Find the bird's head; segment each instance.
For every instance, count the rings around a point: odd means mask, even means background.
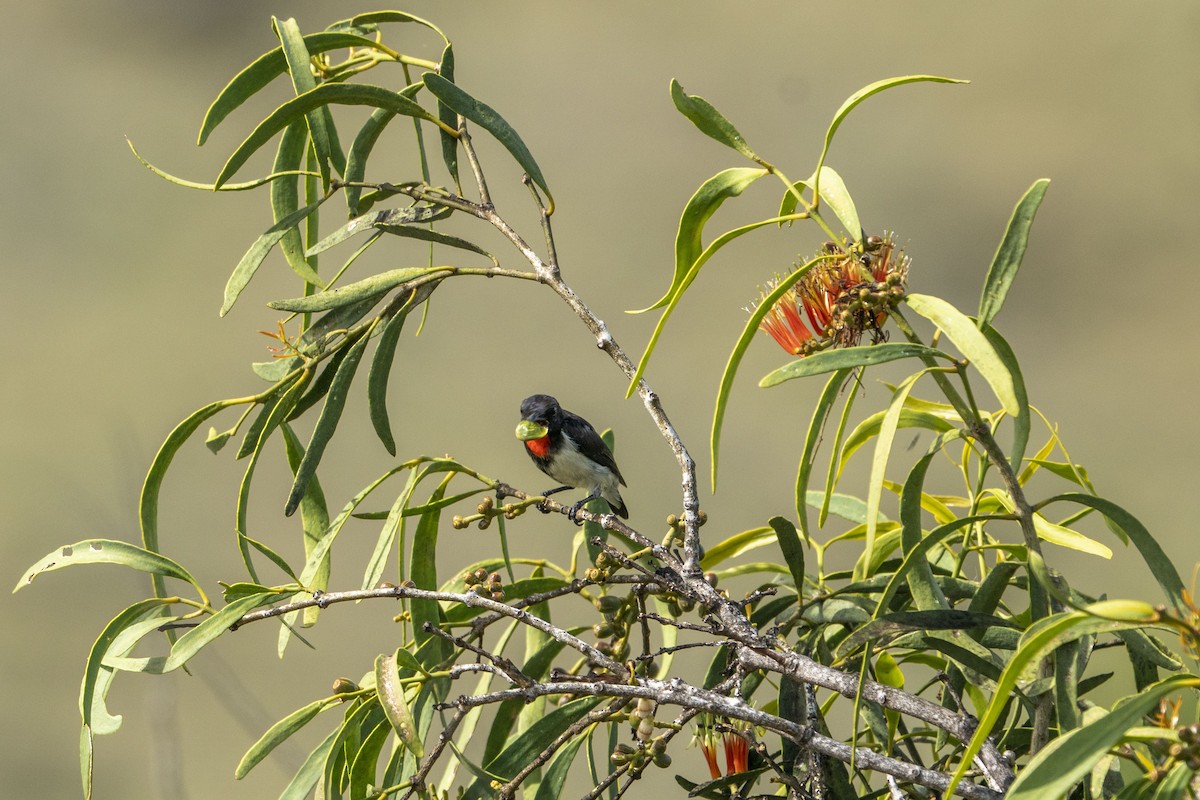
[[[517,438],[526,442],[542,438],[558,432],[562,424],[562,410],[557,400],[549,395],[538,394],[526,398],[520,405],[521,420],[516,429]]]

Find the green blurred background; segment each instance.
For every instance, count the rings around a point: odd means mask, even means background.
[[[911,288],[947,297],[969,313],[1013,205],[1036,177],[1053,179],[1020,277],[997,323],[1020,357],[1031,396],[1102,490],[1146,522],[1189,579],[1196,558],[1197,356],[1175,330],[1186,322],[1200,157],[1200,8],[1192,3],[493,3],[410,3],[402,8],[436,21],[455,42],[459,82],[510,119],[535,154],[559,202],[554,221],[564,274],[636,360],[655,320],[623,313],[658,299],[670,280],[675,223],[697,184],[740,159],[696,131],[672,108],[666,88],[672,76],[725,111],[755,149],[797,179],[811,172],[828,119],[850,92],[883,77],[923,72],[971,79],[971,86],[910,85],[871,99],[844,124],[829,159],[851,188],[868,231],[894,229],[912,257]],[[202,150],[193,145],[205,107],[234,72],[274,44],[269,15],[295,16],[306,33],[371,6],[284,0],[278,3],[3,3],[9,55],[1,122],[3,271],[3,528],[0,555],[9,584],[54,546],[95,536],[137,541],[136,503],[144,472],[167,431],[202,403],[259,390],[246,365],[267,355],[260,334],[279,318],[262,303],[297,291],[275,257],[227,319],[216,315],[226,277],[248,244],[269,225],[265,193],[209,194],[171,186],[137,165],[122,137],[129,136],[147,159],[176,174],[207,182],[267,106],[235,113]],[[623,402],[624,379],[557,300],[532,286],[481,281],[444,287],[421,337],[404,336],[392,382],[392,413],[401,455],[450,453],[483,471],[534,490],[545,488],[511,435],[522,396],[548,391],[601,427],[615,427],[633,522],[653,533],[678,505],[678,470],[639,402]],[[231,773],[241,753],[271,723],[395,646],[391,606],[330,609],[306,648],[293,645],[284,663],[274,657],[274,628],[246,629],[196,659],[192,676],[121,677],[109,698],[126,727],[97,742],[96,797],[275,797],[305,751],[287,747],[236,786]],[[821,243],[810,229],[764,230],[727,248],[707,269],[668,329],[647,376],[699,462],[709,542],[789,511],[797,454],[820,382],[759,391],[756,379],[786,359],[765,336],[750,350],[728,411],[719,494],[707,492],[707,435],[719,373],[760,283]],[[77,686],[86,651],[106,621],[147,592],[147,580],[119,568],[59,572],[0,604],[0,684],[8,734],[0,755],[3,796],[77,797]],[[236,576],[232,524],[240,467],[195,441],[177,459],[163,496],[162,545],[210,586]],[[332,508],[391,464],[367,426],[358,390],[320,475]],[[1051,551],[1082,591],[1159,599],[1139,558],[1117,546],[1112,563]],[[255,485],[254,529],[296,556],[294,524],[280,516],[286,483],[277,451]],[[478,138],[500,206],[537,241],[532,209],[502,151]],[[570,533],[561,521],[538,518],[513,526],[514,548],[566,561]],[[493,533],[443,531],[442,574],[496,549]],[[334,587],[356,587],[376,527],[363,525],[336,555]],[[714,232],[772,213],[779,192],[765,180],[714,222]],[[416,29],[392,28],[387,41],[436,55],[437,39]],[[372,267],[411,265],[414,251],[395,245]],[[890,393],[872,378],[859,408],[880,409]],[[403,179],[412,162],[402,148],[387,179]],[[700,776],[701,761],[679,753],[675,766]],[[517,259],[491,236],[486,241],[511,265]],[[267,171],[255,160],[241,175]],[[398,125],[383,144],[402,142]]]

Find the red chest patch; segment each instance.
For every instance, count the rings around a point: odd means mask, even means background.
[[[545,458],[549,454],[550,446],[549,436],[545,436],[540,438],[526,441],[525,444],[531,454],[541,458]]]

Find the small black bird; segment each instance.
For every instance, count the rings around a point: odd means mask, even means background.
[[[516,429],[516,437],[524,442],[526,451],[540,470],[563,485],[550,491],[546,495],[572,488],[586,489],[591,493],[569,510],[568,516],[573,522],[579,509],[591,499],[603,498],[618,516],[628,519],[628,511],[617,487],[625,484],[611,451],[590,423],[577,415],[562,408],[554,397],[538,394],[526,398],[520,405],[521,420]]]

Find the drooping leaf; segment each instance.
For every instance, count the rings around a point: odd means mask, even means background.
[[[1007,800],[1039,800],[1043,798],[1068,796],[1072,787],[1087,774],[1096,762],[1121,740],[1126,731],[1138,725],[1163,697],[1200,686],[1200,678],[1193,676],[1174,676],[1150,687],[1136,695],[1119,701],[1107,715],[1057,738],[1035,756],[1018,775],[1006,794]]]
[[[356,282],[308,296],[291,299],[271,301],[267,306],[279,310],[297,312],[325,311],[345,307],[374,298],[376,302],[382,295],[403,284],[439,272],[449,272],[445,267],[408,267],[383,272]]]
[[[109,713],[105,703],[108,688],[111,684],[111,669],[103,668],[103,663],[115,641],[132,625],[153,617],[160,624],[169,620],[162,615],[165,603],[161,598],[138,601],[124,610],[106,625],[90,650],[81,685],[79,703],[83,725],[91,732],[102,735],[115,732],[121,726],[122,716]]]
[[[435,590],[438,584],[436,561],[440,516],[440,510],[425,512],[421,517],[413,537],[411,561],[411,579],[418,588]],[[449,643],[422,630],[425,623],[435,626],[439,623],[440,606],[436,601],[413,598],[410,603],[416,641],[420,644],[430,643],[428,647],[423,649],[422,663],[427,667],[431,667],[445,658],[449,651]],[[448,481],[443,481],[431,495],[431,500],[441,499],[445,492]]]
[[[553,213],[554,204],[552,194],[534,157],[515,130],[504,118],[488,105],[476,99],[446,78],[428,71],[421,78],[432,94],[453,111],[485,129],[505,147],[528,176],[546,195],[549,206],[548,213]]]
[[[670,287],[663,297],[650,306],[630,313],[642,313],[664,307],[681,284],[703,249],[703,233],[706,223],[727,199],[738,196],[751,184],[768,173],[762,168],[732,168],[721,171],[701,185],[686,204],[681,216],[675,240],[675,273]]]
[[[844,369],[837,371],[831,376],[814,408],[813,415],[809,425],[798,469],[795,496],[795,505],[800,526],[800,533],[806,542],[813,541],[808,521],[808,487],[812,469],[815,463],[817,448],[822,439],[825,423],[843,385],[852,370]]]
[[[559,800],[564,794],[563,790],[570,768],[574,761],[579,749],[589,738],[584,735],[580,735],[573,738],[560,748],[550,760],[546,766],[545,771],[540,780],[533,800]]]
[[[977,324],[981,329],[989,326],[1001,307],[1018,271],[1026,249],[1032,224],[1049,184],[1049,179],[1039,179],[1029,189],[1015,207],[1013,214],[987,274],[981,296]]]
[[[288,785],[280,796],[279,800],[306,800],[323,773],[325,764],[337,741],[340,729],[335,729],[311,751],[299,769],[293,776]]]
[[[233,78],[219,94],[207,111],[200,130],[197,145],[203,145],[211,133],[230,113],[276,78],[287,71],[287,61],[281,46],[262,55]],[[382,49],[382,45],[369,38],[346,32],[321,32],[303,36],[303,45],[311,55],[343,48],[359,48]]]
[[[1015,396],[1019,409],[1018,414],[1012,417],[1013,427],[1013,442],[1009,455],[1009,462],[1013,472],[1019,474],[1028,442],[1031,426],[1030,407],[1022,373],[1014,352],[1008,343],[995,328],[989,325],[982,330],[1006,369],[1012,378]]]
[[[326,190],[330,186],[331,168],[341,174],[345,173],[345,157],[340,148],[333,119],[327,106],[321,106],[306,114],[310,141],[313,145],[319,170],[322,177],[322,188]],[[295,92],[298,96],[317,87],[317,81],[311,70],[311,57],[295,19],[279,20],[272,16],[272,26],[280,39]]]
[[[346,182],[345,195],[349,213],[353,216],[360,215],[359,201],[364,187],[355,184],[364,182],[367,162],[378,139],[389,122],[396,116],[395,112],[385,109],[375,109],[360,129],[351,146],[347,159],[345,178]],[[405,95],[407,89],[400,94]]]
[[[348,105],[367,105],[392,111],[398,114],[425,120],[440,124],[437,118],[414,101],[398,93],[381,87],[368,84],[327,83],[319,86],[282,104],[257,126],[228,159],[214,183],[218,188],[227,182],[248,159],[277,133],[293,122],[304,117],[314,109],[331,104]]]
[[[67,567],[85,564],[117,564],[157,576],[174,578],[190,583],[203,598],[203,592],[198,582],[185,568],[173,560],[154,551],[121,541],[108,539],[87,539],[55,549],[27,569],[14,588],[13,593],[28,585],[39,575]]]
[[[450,135],[443,129],[438,129],[443,161],[454,184],[461,194],[461,185],[458,161],[458,138]],[[441,76],[451,83],[455,81],[454,72],[454,55],[452,46],[448,41],[443,51],[438,71]],[[453,109],[439,99],[438,106],[438,116],[447,128],[455,129],[459,128],[458,115]]]
[[[758,161],[758,157],[749,147],[740,133],[713,105],[703,98],[693,95],[687,95],[678,81],[672,79],[670,86],[671,98],[677,110],[693,123],[702,133],[735,150],[751,160]]]
[[[226,315],[250,281],[274,246],[290,234],[298,235],[295,225],[316,211],[326,198],[323,198],[290,214],[273,225],[268,230],[258,237],[242,257],[228,280],[224,292],[224,298],[220,313],[221,317]],[[323,288],[324,284],[308,263],[301,260],[295,264],[290,264],[295,270],[300,263],[304,272],[301,276],[306,282]]]
[[[864,87],[853,94],[845,101],[835,114],[826,133],[824,144],[814,175],[818,180],[822,177],[821,169],[824,164],[833,139],[840,125],[855,107],[873,95],[894,87],[915,82],[966,83],[969,81],[928,75],[912,75],[889,78],[874,82]],[[819,183],[813,187],[819,190]]]
[[[424,758],[423,746],[411,711],[404,697],[404,688],[400,681],[398,670],[398,661],[395,655],[380,655],[375,662],[376,694],[390,725],[406,748],[418,759]]]
[[[972,737],[959,757],[959,764],[945,793],[948,797],[970,768],[983,743],[990,734],[1004,707],[1010,702],[1012,692],[1027,666],[1055,648],[1080,636],[1143,626],[1157,620],[1157,614],[1149,604],[1129,601],[1102,601],[1091,605],[1085,610],[1056,614],[1039,620],[1029,627],[1021,638],[1021,644],[1006,666]]]
[[[705,556],[702,560],[702,568],[708,570],[728,559],[735,557],[750,550],[765,546],[776,540],[776,535],[773,528],[764,526],[752,529],[733,535],[718,543],[706,548]]]
[[[326,500],[318,478],[314,475],[310,481],[300,504],[301,522],[306,560],[328,527],[330,522]],[[290,469],[294,476],[302,462],[305,450],[299,438],[288,424],[284,423],[281,427],[284,437],[286,455]],[[327,555],[317,572],[306,585],[306,590],[323,592],[328,590],[331,570],[331,560]],[[316,624],[321,610],[319,606],[310,606],[303,610],[302,628]]]
[[[350,346],[350,351],[334,377],[322,410],[305,451],[304,456],[297,468],[292,488],[284,508],[285,515],[290,516],[295,512],[305,494],[309,482],[315,475],[325,449],[334,434],[342,413],[347,395],[363,353],[370,337],[364,332],[357,341]]]
[[[1021,413],[1021,405],[1017,398],[1012,375],[990,342],[979,330],[975,322],[941,298],[919,294],[909,294],[905,301],[915,312],[937,325],[988,382],[1006,412],[1014,417]]]
[[[821,166],[819,177],[815,174],[806,181],[799,181],[793,184],[792,190],[784,193],[780,206],[779,217],[794,215],[799,201],[797,195],[804,190],[819,186],[821,200],[831,208],[849,237],[851,244],[861,242],[863,233],[858,213],[852,197],[840,175],[830,167]]]
[[[774,529],[780,549],[790,572],[799,602],[803,601],[805,581],[805,560],[802,541],[795,527],[785,518],[777,516],[769,520],[770,526]]]
[[[864,366],[870,366],[905,358],[938,357],[953,361],[953,357],[939,350],[922,345],[900,342],[887,342],[877,344],[827,350],[803,357],[773,371],[760,380],[759,386],[765,388],[776,386],[789,380]]]
[[[405,208],[394,208],[372,213],[365,213],[349,221],[307,249],[306,255],[312,256],[323,252],[361,233],[387,230],[391,233],[393,228],[419,223],[426,223],[444,219],[452,213],[446,209],[425,205],[418,205]]]
[[[710,440],[712,489],[715,493],[717,482],[720,433],[732,385],[741,361],[763,319],[777,301],[820,260],[814,259],[804,264],[784,280],[780,281],[778,286],[766,296],[757,309],[752,313],[730,355],[723,372],[717,398]]]

